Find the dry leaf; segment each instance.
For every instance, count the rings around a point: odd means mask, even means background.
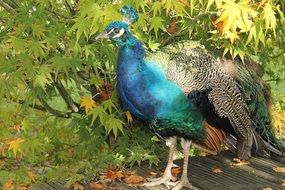
[[[78,183],[75,183],[73,186],[73,190],[84,190],[84,186]]]
[[[203,157],[207,157],[205,156],[210,155],[206,152],[203,152],[203,151],[199,153],[199,156]]]
[[[274,167],[272,168],[275,172],[280,173],[285,173],[285,167]]]
[[[3,190],[11,190],[13,187],[13,181],[11,180],[9,180],[5,182],[3,186]]]
[[[212,171],[214,173],[223,173],[223,171],[219,168],[213,168]]]
[[[20,190],[28,190],[28,187],[26,185],[22,185],[17,189]]]
[[[149,171],[148,174],[150,176],[157,176],[157,173],[153,171]]]
[[[95,190],[99,190],[107,188],[106,187],[106,185],[99,182],[91,182],[90,185],[91,189]]]
[[[172,21],[169,25],[167,29],[167,32],[171,34],[174,34],[177,30],[177,26],[175,21]]]
[[[284,187],[285,187],[285,179],[283,179],[281,183],[281,186]]]
[[[136,175],[132,175],[127,177],[123,180],[128,184],[139,184],[143,182],[144,182],[144,178],[141,176]]]
[[[263,190],[272,190],[272,188],[266,187],[266,188],[261,189]]]
[[[178,167],[173,168],[171,169],[171,173],[173,177],[177,177],[179,173],[180,174],[182,172],[182,168]]]
[[[103,173],[103,174],[100,178],[104,180],[114,181],[118,179],[119,180],[120,180],[126,176],[128,174],[126,174],[121,171],[107,170],[107,171]]]

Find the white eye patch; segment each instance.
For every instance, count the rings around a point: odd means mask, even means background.
[[[114,35],[113,38],[117,38],[123,35],[125,31],[124,27],[123,29],[122,27],[119,32]],[[114,29],[110,30],[113,31],[113,30]]]

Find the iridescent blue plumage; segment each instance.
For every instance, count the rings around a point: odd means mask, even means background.
[[[156,132],[163,136],[171,136],[175,135],[184,137],[190,139],[202,140],[204,137],[204,130],[202,126],[202,116],[197,113],[179,86],[172,81],[167,79],[163,69],[157,63],[144,60],[145,51],[142,45],[128,30],[127,25],[123,22],[117,22],[112,23],[107,26],[106,31],[111,40],[115,42],[120,49],[118,57],[117,74],[117,90],[121,101],[124,107],[136,116],[145,120],[151,123],[156,122],[155,128]],[[123,31],[119,37],[120,31]]]
[[[138,19],[139,18],[138,15],[137,11],[133,7],[129,5],[127,5],[123,6],[120,10],[121,15],[122,14],[124,18],[123,17],[124,21],[125,21],[130,24],[136,22]]]

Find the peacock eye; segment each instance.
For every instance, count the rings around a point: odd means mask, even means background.
[[[114,31],[115,34],[117,34],[121,31],[120,30],[119,28],[115,28]]]

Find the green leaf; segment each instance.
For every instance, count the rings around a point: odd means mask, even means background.
[[[105,124],[105,128],[108,133],[110,133],[112,131],[115,136],[116,137],[117,137],[118,131],[123,132],[123,123],[124,125],[123,121],[120,120],[112,117],[110,117],[106,120]]]
[[[152,31],[150,30],[154,30],[156,37],[157,38],[158,36],[158,32],[160,28],[161,30],[165,31],[165,28],[163,22],[164,24],[164,20],[160,17],[156,17],[158,16],[151,18],[150,23],[150,29],[148,30]]]
[[[97,118],[99,118],[99,119],[102,124],[104,122],[106,113],[103,107],[99,106],[95,106],[92,110],[91,108],[91,112],[90,110],[87,115],[90,116],[88,115],[92,115],[92,124],[94,123]]]

